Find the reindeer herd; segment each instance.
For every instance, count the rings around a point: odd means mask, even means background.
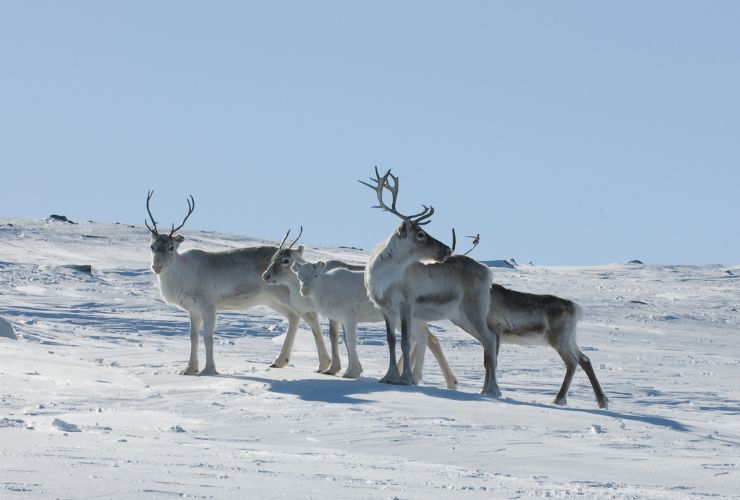
[[[551,345],[566,365],[566,375],[553,403],[563,406],[577,365],[582,367],[591,383],[599,407],[606,408],[608,401],[597,379],[588,357],[581,352],[576,342],[576,323],[583,316],[580,307],[571,301],[550,295],[537,295],[514,291],[493,283],[490,268],[465,255],[454,253],[455,239],[454,229],[452,249],[423,230],[435,210],[423,205],[423,211],[413,215],[404,215],[396,209],[399,179],[388,170],[382,177],[376,168],[374,178],[362,183],[375,191],[379,203],[374,206],[401,218],[399,226],[371,252],[366,266],[353,265],[337,260],[309,263],[303,257],[303,245],[295,246],[302,233],[285,247],[290,231],[285,236],[279,246],[261,246],[214,252],[193,249],[180,253],[178,248],[185,238],[178,233],[194,210],[195,202],[191,195],[188,200],[188,212],[180,225],[160,233],[150,208],[151,190],[147,196],[146,207],[152,225],[146,224],[151,233],[152,270],[157,276],[162,298],[188,312],[190,323],[190,359],[182,375],[216,375],[213,340],[218,311],[246,309],[257,305],[266,306],[288,318],[288,328],[281,351],[271,366],[282,369],[289,362],[299,322],[302,318],[312,329],[319,360],[318,372],[334,375],[340,371],[339,330],[341,324],[349,363],[343,377],[358,378],[364,370],[357,354],[357,324],[385,322],[390,366],[380,382],[409,385],[421,382],[426,347],[430,349],[441,369],[448,389],[457,389],[458,382],[445,357],[438,340],[429,330],[427,323],[447,319],[480,342],[483,347],[485,376],[482,394],[497,397],[501,395],[496,379],[496,365],[500,344]],[[325,348],[318,315],[329,319],[331,357]],[[199,372],[198,341],[201,326],[203,330],[206,357],[205,366]],[[396,356],[396,328],[401,325],[401,359]],[[390,206],[385,201],[385,192],[391,195]]]

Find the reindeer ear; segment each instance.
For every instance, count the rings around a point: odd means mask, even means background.
[[[397,235],[402,238],[406,238],[407,234],[408,234],[409,230],[410,223],[407,221],[403,221],[397,230]]]
[[[179,234],[173,237],[173,238],[178,244],[182,243],[185,239],[183,235]]]
[[[302,256],[303,255],[304,247],[303,245],[299,245],[299,247],[297,249],[298,254]]]
[[[327,262],[321,261],[320,261],[316,263],[316,265],[317,271],[321,272],[325,269],[326,263]]]

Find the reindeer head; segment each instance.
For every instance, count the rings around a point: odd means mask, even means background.
[[[262,279],[269,284],[277,284],[285,281],[291,271],[291,265],[296,262],[301,262],[304,248],[302,245],[294,249],[292,247],[298,240],[302,234],[302,225],[298,237],[286,248],[282,248],[290,233],[290,229],[286,234],[279,247],[273,256],[269,265],[262,275]]]
[[[315,263],[296,262],[290,267],[297,276],[300,283],[300,293],[304,296],[310,296],[314,282],[318,278],[324,273],[326,264],[325,262],[320,261]]]
[[[449,246],[432,237],[424,230],[423,226],[429,223],[434,211],[434,207],[423,205],[423,211],[413,215],[404,215],[397,211],[396,207],[399,185],[399,178],[391,174],[390,169],[381,177],[376,166],[375,171],[375,178],[370,179],[375,185],[362,181],[358,181],[372,189],[377,193],[378,203],[374,207],[392,213],[403,220],[389,240],[389,244],[398,258],[405,260],[424,260],[443,261],[451,255],[452,251]],[[383,200],[383,189],[390,191],[392,200],[390,208]]]
[[[149,226],[148,221],[145,220],[145,224],[151,233],[151,247],[152,261],[151,268],[155,274],[161,274],[171,262],[179,246],[184,240],[184,236],[174,233],[182,228],[187,220],[194,210],[194,199],[191,194],[187,200],[188,206],[188,212],[180,225],[176,229],[173,223],[169,234],[160,234],[149,206],[153,191],[149,191],[147,197],[146,207],[153,226]]]

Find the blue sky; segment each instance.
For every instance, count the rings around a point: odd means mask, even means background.
[[[509,257],[553,265],[618,262],[636,258],[653,263],[737,263],[740,246],[740,5],[736,2],[426,2],[188,2],[32,2],[0,2],[0,216],[41,217],[60,212],[74,219],[142,224],[146,191],[155,188],[153,207],[160,224],[181,220],[190,192],[198,205],[186,228],[222,231],[273,239],[302,224],[306,244],[352,245],[370,249],[395,227],[394,217],[371,208],[375,195],[355,181],[370,175],[375,164],[401,177],[400,210],[412,212],[423,202],[437,209],[429,232],[447,241],[453,225],[459,233],[481,233],[481,245],[472,256],[482,259]]]

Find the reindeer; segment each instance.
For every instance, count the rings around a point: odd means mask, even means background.
[[[414,320],[429,321],[448,319],[479,341],[484,349],[485,380],[482,393],[496,397],[501,397],[495,376],[499,337],[488,326],[487,318],[491,299],[490,290],[492,278],[489,268],[464,255],[452,255],[451,248],[430,236],[423,228],[434,213],[434,208],[425,206],[422,212],[412,215],[404,215],[396,210],[399,182],[388,170],[381,178],[376,166],[374,184],[359,181],[375,191],[378,199],[377,208],[390,212],[403,220],[397,229],[371,253],[364,277],[369,296],[382,312],[386,325],[390,357],[388,371],[380,382],[409,385],[414,383],[410,366],[411,327]],[[400,374],[397,366],[395,349],[396,341],[395,327],[400,318],[401,326],[401,344],[403,368]],[[391,191],[392,199],[391,207],[384,203],[383,190]],[[423,359],[423,344],[417,341]]]
[[[486,317],[487,326],[497,339],[495,356],[501,343],[527,345],[549,345],[555,349],[566,365],[566,374],[560,389],[553,402],[559,405],[567,405],[567,394],[577,365],[581,366],[588,377],[600,408],[608,408],[608,401],[599,383],[589,359],[579,348],[576,342],[576,324],[582,317],[582,310],[576,303],[551,295],[534,295],[507,289],[497,284],[491,284],[489,293],[490,299]],[[400,243],[403,239],[401,234],[412,221],[407,217],[393,236],[376,250],[370,260],[369,270],[374,260],[380,260],[376,266],[383,272],[382,256],[387,255],[385,272],[390,273],[394,251],[398,260],[402,260],[405,247]],[[394,209],[398,190],[398,178],[388,173],[381,179],[376,169],[376,186],[369,186],[377,191],[380,208],[405,218]],[[427,269],[429,274],[421,287],[436,283],[431,272],[445,265],[474,268],[469,259],[454,255],[440,264],[413,264],[418,269]],[[414,250],[408,251],[409,259],[414,255],[421,255],[425,250],[415,250],[419,247],[429,248],[426,258],[433,258],[436,246],[427,235],[421,238],[422,229],[417,226]],[[412,303],[410,307],[414,316],[422,314],[417,307],[426,292],[405,290],[415,283],[409,278],[403,285],[406,295],[416,295],[416,303]],[[431,216],[434,210],[425,208],[424,212],[414,217],[418,226],[428,223],[423,219]],[[382,201],[382,188],[392,191],[393,201],[390,209]],[[392,276],[380,274],[380,279],[385,278],[386,295],[393,292],[391,281]],[[468,237],[473,239],[473,248],[479,243],[479,235]],[[388,381],[393,381],[394,373],[389,369]],[[453,229],[453,250],[455,245],[455,234]],[[487,379],[490,370],[486,365]],[[384,282],[378,280],[381,289]],[[486,360],[491,355],[487,351]]]
[[[349,360],[349,368],[343,376],[357,378],[362,372],[362,367],[356,352],[357,335],[356,324],[368,322],[382,322],[384,318],[381,312],[369,299],[364,282],[364,271],[336,268],[331,269],[327,262],[308,263],[297,261],[290,265],[300,283],[300,294],[312,299],[318,313],[328,317],[339,319],[342,324]],[[442,370],[448,389],[457,389],[458,381],[452,372],[442,351],[438,339],[430,332],[426,323],[416,320],[412,330],[419,331],[426,339],[426,344],[434,355]],[[419,357],[418,347],[415,342],[411,354],[414,383],[420,383],[424,359]]]
[[[146,206],[153,228],[145,221],[146,226],[152,234],[151,245],[152,262],[151,269],[157,276],[162,297],[167,303],[176,305],[188,312],[190,321],[190,334],[191,346],[189,363],[181,373],[185,375],[217,375],[213,350],[213,333],[216,326],[216,312],[222,310],[239,310],[263,304],[288,318],[288,329],[282,351],[271,366],[280,368],[287,365],[300,318],[304,319],[312,329],[319,357],[319,371],[324,371],[331,363],[324,344],[316,311],[297,310],[291,305],[290,292],[286,286],[269,286],[260,277],[277,250],[276,246],[262,246],[215,252],[192,249],[179,254],[178,247],[185,240],[181,234],[177,234],[194,211],[195,203],[192,194],[188,199],[188,213],[176,229],[173,223],[170,233],[160,233],[150,209],[150,200],[154,191],[150,191],[147,196]],[[198,373],[198,335],[202,324],[204,328],[204,341],[206,353],[206,366]]]
[[[289,229],[261,277],[267,284],[284,286],[289,288],[291,304],[297,311],[315,311],[315,306],[311,299],[300,294],[298,280],[289,267],[295,262],[305,262],[302,257],[305,246],[301,245],[294,249],[293,245],[299,240],[303,230],[302,225],[298,236],[287,248],[283,247],[290,233]],[[334,375],[341,370],[338,339],[339,321],[330,318],[329,323],[331,350],[331,365],[321,373]],[[364,266],[348,264],[338,260],[329,260],[326,265],[331,269],[341,267],[356,270],[364,270]],[[282,349],[289,354],[293,343],[293,337],[287,337]]]
[[[577,365],[581,367],[587,375],[594,391],[599,408],[608,408],[608,401],[597,379],[589,358],[581,352],[576,342],[576,324],[582,317],[582,310],[576,303],[556,296],[530,294],[511,290],[494,283],[491,288],[491,303],[488,314],[488,323],[493,330],[500,333],[502,343],[524,345],[549,345],[555,349],[566,365],[566,374],[560,389],[553,402],[558,405],[567,405],[566,397]]]

